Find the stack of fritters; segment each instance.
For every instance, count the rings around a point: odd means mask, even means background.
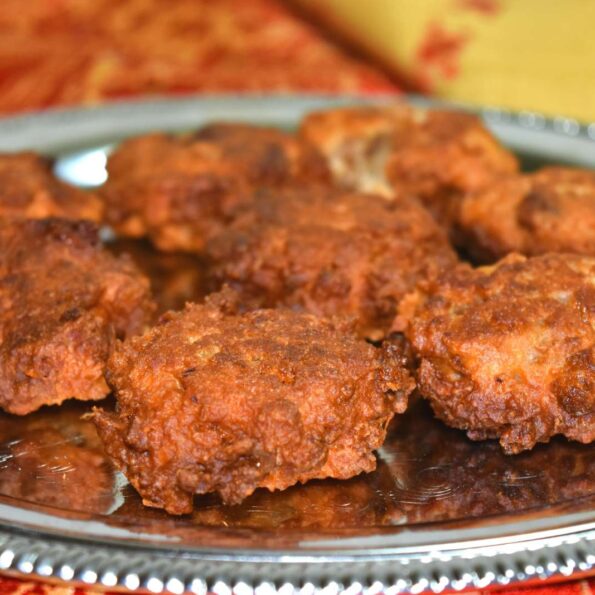
[[[219,283],[226,282],[241,291],[247,304],[252,300],[268,307],[282,305],[324,316],[342,314],[356,318],[358,334],[368,339],[381,340],[392,323],[399,300],[421,280],[435,276],[439,271],[456,263],[456,256],[443,232],[424,208],[413,199],[402,198],[387,202],[378,196],[319,187],[302,189],[268,190],[256,193],[247,207],[236,212],[233,222],[207,245],[206,254],[211,263],[211,276]]]
[[[466,430],[472,439],[498,438],[506,453],[515,453],[560,434],[585,443],[595,439],[594,363],[595,325],[595,174],[558,167],[520,175],[516,159],[471,115],[395,106],[331,110],[306,116],[297,135],[243,124],[215,124],[185,136],[153,134],[123,142],[108,159],[109,180],[99,193],[105,203],[105,220],[120,237],[152,242],[156,250],[191,254],[161,256],[147,264],[145,250],[132,245],[141,269],[161,277],[154,286],[160,307],[177,309],[213,290],[207,301],[164,314],[156,327],[145,329],[155,308],[146,280],[126,257],[115,257],[99,244],[93,223],[67,219],[100,219],[104,210],[98,199],[54,180],[48,164],[26,155],[0,159],[0,205],[1,403],[5,410],[20,414],[72,397],[95,400],[114,390],[117,410],[96,410],[92,416],[108,453],[148,504],[176,514],[191,512],[194,494],[217,492],[225,503],[239,503],[260,486],[273,491],[316,478],[348,478],[376,467],[373,451],[383,443],[390,418],[404,410],[416,376],[419,392],[447,424]],[[530,256],[511,255],[489,269],[459,263],[454,246],[479,261],[491,261],[516,251]],[[198,264],[208,264],[204,280]]]

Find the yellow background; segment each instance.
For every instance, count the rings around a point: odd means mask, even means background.
[[[438,72],[432,73],[431,91],[439,96],[479,104],[540,111],[553,115],[564,115],[595,122],[595,0],[495,0],[500,8],[496,14],[486,14],[463,7],[463,2],[456,0],[297,0],[300,4],[315,12],[324,13],[347,35],[378,56],[397,71],[414,78],[421,72],[417,52],[430,24],[437,23],[447,31],[467,35],[469,40],[460,52],[459,73],[454,79],[447,79]]]

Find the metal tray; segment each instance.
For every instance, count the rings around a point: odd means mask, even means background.
[[[49,408],[22,418],[0,414],[0,571],[117,589],[228,594],[292,592],[359,593],[441,592],[547,579],[556,580],[595,573],[595,447],[571,443],[559,438],[521,455],[505,457],[494,442],[473,443],[435,420],[424,402],[417,402],[391,429],[376,472],[346,481],[317,481],[279,493],[257,492],[241,506],[225,507],[213,497],[197,497],[194,515],[177,518],[141,506],[140,499],[106,460],[92,426],[80,417],[89,407],[81,403]],[[55,111],[0,120],[0,151],[32,149],[57,156],[56,172],[73,182],[91,186],[104,181],[106,147],[120,138],[153,130],[187,130],[215,119],[250,121],[291,128],[308,110],[356,101],[345,98],[251,96],[243,98],[220,97],[123,103],[89,110]],[[595,167],[595,127],[582,126],[572,120],[488,110],[482,114],[494,132],[522,156],[528,168],[551,160]],[[202,294],[200,262],[188,256],[160,255],[141,242],[112,242],[113,251],[129,251],[152,278],[163,309]]]

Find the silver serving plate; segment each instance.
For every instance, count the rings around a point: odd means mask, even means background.
[[[80,418],[89,406],[75,403],[58,408],[48,408],[25,418],[0,415],[0,571],[115,589],[147,589],[151,592],[241,594],[295,593],[403,593],[442,592],[584,576],[595,573],[595,448],[558,439],[519,456],[505,457],[493,442],[471,443],[464,435],[435,421],[424,403],[417,403],[390,432],[386,445],[380,450],[378,471],[345,482],[319,481],[273,494],[258,492],[239,507],[225,507],[212,497],[197,498],[195,514],[177,519],[147,508],[105,458],[92,426]],[[355,102],[350,98],[249,96],[196,98],[122,103],[92,109],[60,110],[0,120],[0,151],[31,149],[57,156],[56,172],[70,182],[92,187],[105,181],[106,152],[118,139],[154,130],[184,131],[214,120],[234,120],[292,128],[307,111]],[[553,161],[595,168],[595,125],[585,126],[567,118],[549,119],[533,113],[510,114],[496,109],[480,113],[500,140],[520,154],[528,168]],[[187,257],[163,257],[144,245],[124,242],[113,249],[129,251],[147,271],[170,302],[180,288],[180,271],[195,271]],[[413,97],[412,102],[432,107],[438,104]]]

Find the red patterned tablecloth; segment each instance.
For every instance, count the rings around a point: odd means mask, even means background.
[[[321,35],[316,28],[297,17],[279,0],[93,0],[37,0],[33,2],[2,0],[0,12],[0,114],[52,106],[84,104],[141,95],[197,92],[282,91],[375,93],[398,92],[398,87],[378,69],[352,56]]]
[[[280,0],[88,0],[2,0],[0,15],[0,113],[5,114],[54,106],[89,104],[140,95],[198,92],[272,91],[298,92],[399,93],[399,86],[376,67],[352,55],[294,13]],[[49,595],[85,593],[83,589],[0,577],[0,594]],[[595,595],[595,580],[583,580],[544,587],[499,590],[494,593],[536,595]]]

